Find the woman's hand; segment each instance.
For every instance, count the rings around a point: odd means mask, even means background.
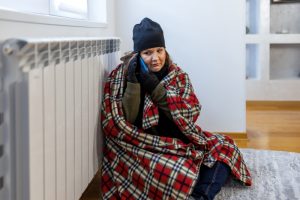
[[[127,81],[133,83],[138,83],[138,81],[136,75],[136,71],[138,59],[138,54],[136,54],[136,56],[135,54],[129,62],[128,66]]]
[[[141,70],[140,75],[141,79],[140,81],[142,86],[144,90],[150,94],[152,94],[152,93],[159,83],[160,82],[159,80],[153,72],[149,71],[148,72],[143,70]]]

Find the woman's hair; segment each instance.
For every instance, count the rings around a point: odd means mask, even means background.
[[[168,50],[164,50],[166,51],[166,55],[165,65],[170,66],[172,63],[173,65],[173,62],[168,52],[167,51]]]

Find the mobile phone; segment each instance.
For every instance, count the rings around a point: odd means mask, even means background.
[[[139,60],[142,72],[144,73],[148,73],[149,71],[148,67],[145,63],[143,59],[140,57],[139,56]]]

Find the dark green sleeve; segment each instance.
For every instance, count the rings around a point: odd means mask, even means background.
[[[125,92],[123,96],[122,102],[124,115],[125,115],[125,119],[131,123],[134,123],[138,114],[140,105],[140,84],[138,83],[133,83],[127,82],[127,86],[125,90]]]
[[[164,86],[160,83],[154,90],[152,93],[151,97],[153,101],[166,115],[169,119],[173,120],[172,116],[168,107],[168,104],[166,100],[166,90]]]

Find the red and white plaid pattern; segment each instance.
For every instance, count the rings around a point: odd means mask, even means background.
[[[169,68],[169,74],[161,81],[167,92],[167,100],[170,111],[174,121],[183,133],[190,139],[191,143],[187,145],[178,139],[158,136],[145,133],[125,120],[122,109],[122,96],[124,92],[125,76],[125,65],[119,65],[110,75],[104,89],[104,95],[101,118],[103,129],[105,136],[104,144],[102,174],[102,182],[101,186],[103,199],[146,199],[169,200],[187,199],[191,193],[199,172],[201,163],[211,167],[215,161],[221,161],[227,164],[231,169],[234,176],[246,185],[251,185],[251,178],[240,152],[235,144],[229,137],[218,134],[213,134],[202,130],[199,126],[195,124],[200,112],[200,106],[187,74],[178,67],[172,64]],[[143,117],[143,128],[148,128],[158,123],[158,111],[156,106],[152,101],[149,95],[146,95]]]

